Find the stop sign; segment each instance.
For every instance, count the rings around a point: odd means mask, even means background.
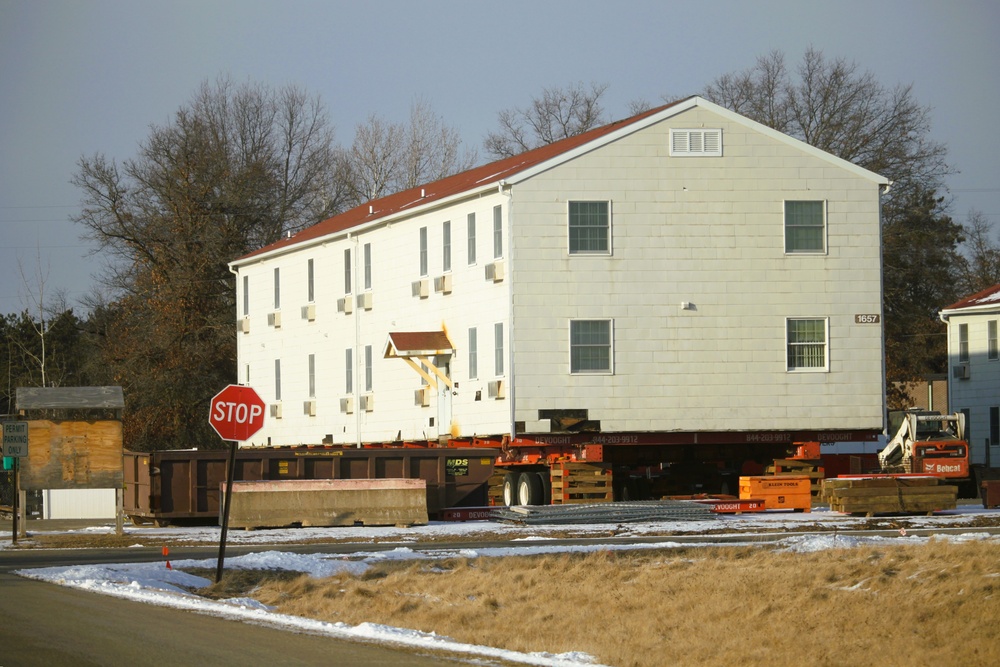
[[[229,385],[212,398],[209,419],[210,424],[223,440],[238,441],[247,440],[263,427],[265,403],[252,387],[238,385]]]

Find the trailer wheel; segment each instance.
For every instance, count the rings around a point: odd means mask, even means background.
[[[551,483],[549,471],[536,472],[536,474],[540,481],[542,490],[541,505],[551,505]]]
[[[544,498],[542,482],[538,474],[533,472],[526,472],[521,474],[518,480],[517,491],[518,504],[523,505],[538,505],[542,504]]]
[[[505,506],[514,506],[516,503],[516,497],[519,474],[517,473],[509,472],[504,475],[502,489],[502,497]]]

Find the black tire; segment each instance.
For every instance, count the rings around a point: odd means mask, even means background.
[[[542,489],[541,505],[551,505],[551,486],[550,475],[548,471],[536,472],[536,474],[540,481]]]
[[[544,497],[541,478],[535,472],[525,472],[520,475],[518,479],[517,490],[517,499],[519,505],[541,505]]]
[[[502,498],[505,506],[512,506],[516,504],[517,496],[517,492],[519,473],[505,473],[502,489]]]

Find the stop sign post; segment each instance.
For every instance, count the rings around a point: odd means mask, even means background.
[[[223,440],[236,441],[246,441],[263,427],[265,403],[253,388],[240,385],[229,385],[212,398],[209,419],[210,424]]]

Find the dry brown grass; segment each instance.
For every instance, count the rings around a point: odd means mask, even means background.
[[[963,665],[1000,665],[1000,548],[994,543],[957,543],[933,541],[924,545],[829,550],[813,553],[775,552],[762,547],[696,548],[654,552],[612,552],[382,564],[359,576],[342,575],[320,580],[303,576],[254,582],[252,596],[284,613],[352,624],[374,622],[438,633],[460,641],[520,651],[586,651],[602,663],[616,666],[703,665]]]

